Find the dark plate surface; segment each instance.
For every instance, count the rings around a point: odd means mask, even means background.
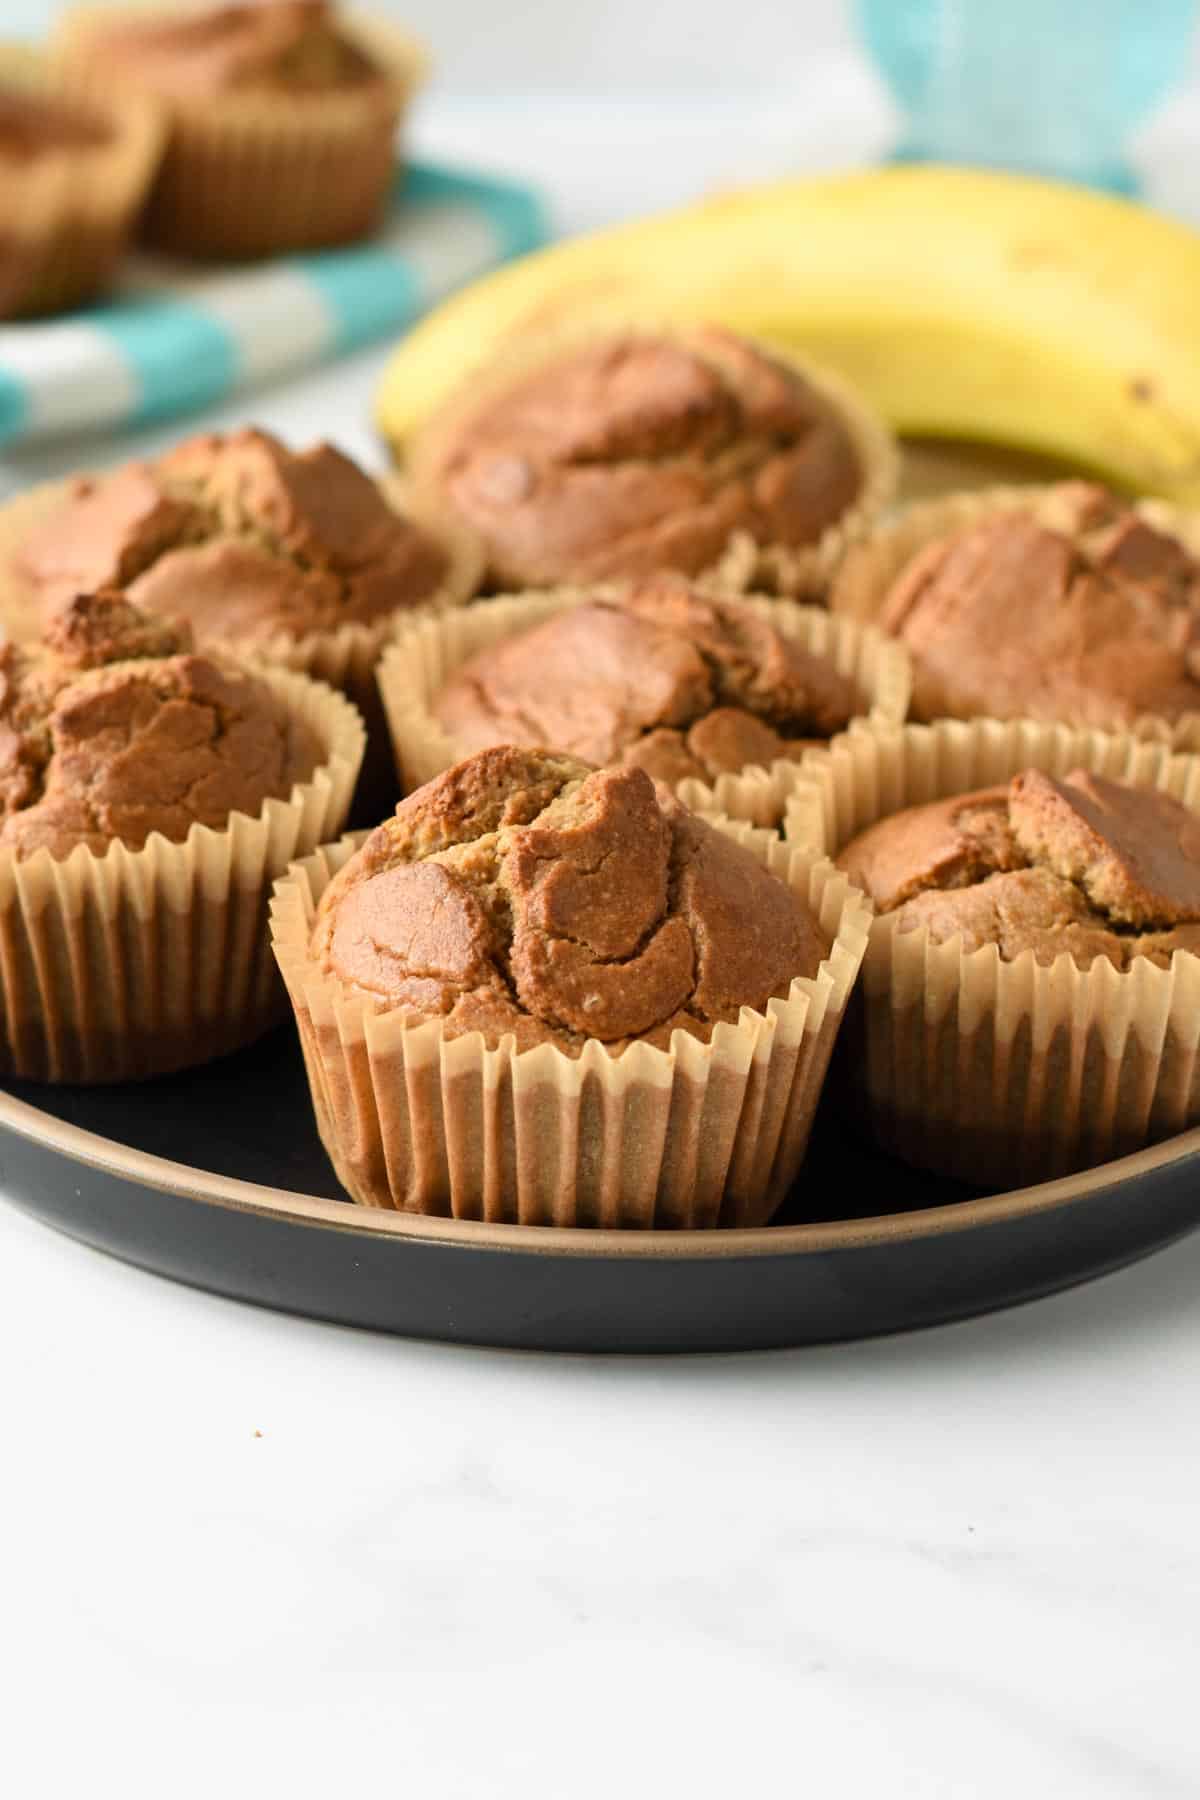
[[[1015,1193],[988,1196],[909,1171],[857,1140],[830,1105],[819,1122],[801,1186],[774,1225],[756,1232],[622,1233],[490,1226],[368,1212],[344,1201],[316,1136],[297,1044],[289,1028],[247,1052],[195,1072],[149,1084],[105,1089],[57,1089],[14,1085],[0,1097],[0,1190],[28,1210],[79,1239],[169,1276],[267,1306],[400,1333],[518,1347],[610,1351],[703,1351],[802,1344],[933,1324],[1045,1294],[1120,1266],[1200,1225],[1200,1130],[1089,1173]]]

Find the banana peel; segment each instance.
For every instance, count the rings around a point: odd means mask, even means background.
[[[377,423],[397,455],[433,412],[483,364],[526,334],[647,318],[707,320],[802,350],[854,381],[898,432],[912,436],[944,436],[1019,448],[1089,469],[1134,492],[1158,494],[1184,506],[1200,506],[1200,233],[1142,207],[1083,189],[991,172],[923,165],[780,183],[719,195],[684,209],[559,244],[484,277],[435,310],[394,352],[377,394]]]

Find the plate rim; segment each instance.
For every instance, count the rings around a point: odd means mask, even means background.
[[[1200,1155],[1200,1125],[1128,1155],[1055,1180],[974,1199],[864,1218],[748,1228],[676,1231],[514,1224],[465,1220],[372,1208],[204,1170],[110,1139],[0,1090],[0,1126],[39,1146],[107,1175],[208,1205],[310,1228],[454,1248],[591,1258],[711,1259],[814,1254],[858,1249],[975,1229],[1071,1206],[1166,1167]]]

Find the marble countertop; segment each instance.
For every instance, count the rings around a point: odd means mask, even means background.
[[[104,1773],[127,1795],[397,1793],[468,1800],[779,1794],[1123,1800],[1200,1794],[1200,1740],[1193,1715],[1200,1617],[1200,1234],[1120,1274],[1023,1309],[918,1335],[803,1352],[672,1361],[523,1356],[391,1340],[252,1310],[126,1269],[0,1206],[0,1425],[4,1447],[0,1782],[22,1800],[85,1791]],[[614,143],[612,109],[433,106],[422,124],[422,149],[554,170],[560,220],[575,227],[685,196],[689,188],[867,152],[885,126],[845,69],[803,118],[714,105],[699,115],[630,107]],[[372,353],[263,396],[256,416],[297,439],[325,433],[377,461],[364,410],[381,361]],[[1187,122],[1179,113],[1159,130],[1157,191],[1184,211],[1193,201],[1172,181]],[[46,452],[6,471],[28,480],[62,466]]]

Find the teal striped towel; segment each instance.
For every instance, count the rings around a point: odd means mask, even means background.
[[[140,423],[180,414],[400,330],[448,292],[497,264],[538,247],[549,235],[539,197],[525,188],[478,175],[424,165],[410,165],[398,178],[390,216],[380,235],[359,246],[232,268],[205,268],[144,258],[134,261],[120,291],[104,303],[55,320],[0,326],[0,445]]]

